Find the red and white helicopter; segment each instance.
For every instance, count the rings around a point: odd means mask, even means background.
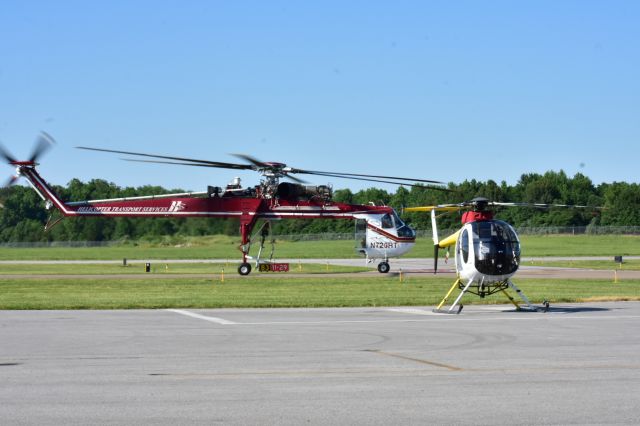
[[[279,162],[263,162],[247,155],[235,155],[248,163],[241,164],[86,147],[76,147],[81,149],[128,155],[134,157],[125,160],[152,163],[258,171],[263,176],[258,186],[242,188],[238,177],[224,188],[209,186],[207,191],[97,200],[89,200],[69,202],[61,200],[52,188],[40,175],[36,169],[38,158],[55,143],[52,137],[43,132],[39,135],[33,154],[27,161],[18,161],[5,149],[0,147],[0,153],[9,164],[16,167],[16,175],[7,183],[12,184],[22,175],[44,201],[47,209],[55,208],[64,216],[54,221],[50,220],[44,228],[50,228],[64,217],[197,217],[238,218],[240,226],[242,262],[237,269],[240,275],[248,275],[252,268],[248,260],[255,260],[255,266],[271,263],[271,255],[269,260],[260,259],[265,237],[269,233],[271,221],[285,219],[356,219],[356,229],[362,230],[356,249],[370,262],[380,259],[377,270],[382,273],[390,271],[389,258],[398,257],[409,251],[415,244],[415,231],[405,224],[391,207],[385,206],[347,204],[332,201],[332,188],[328,185],[310,186],[294,175],[312,175],[414,186],[411,182],[422,182],[430,185],[417,184],[424,188],[443,189],[438,181],[387,176],[296,169]],[[249,256],[253,229],[259,220],[265,221],[259,230],[262,237],[257,258]],[[296,183],[280,182],[285,177]]]

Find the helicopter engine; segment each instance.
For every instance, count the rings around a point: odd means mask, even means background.
[[[280,182],[277,187],[276,196],[285,199],[309,199],[318,198],[324,201],[330,201],[332,196],[332,191],[331,187],[324,185],[317,186],[296,184],[287,182]]]

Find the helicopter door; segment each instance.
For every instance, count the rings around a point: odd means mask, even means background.
[[[365,254],[367,245],[366,234],[367,236],[367,220],[363,219],[355,219],[355,237],[356,247],[355,245],[356,252]]]
[[[456,259],[456,270],[459,272],[463,270],[465,264],[469,263],[470,256],[469,255],[470,246],[469,243],[469,230],[464,227],[458,239],[456,247],[457,252],[455,257]],[[473,258],[470,259],[473,260]]]
[[[469,234],[467,229],[464,229],[461,235],[460,242],[460,249],[462,257],[464,263],[468,263],[469,259]]]

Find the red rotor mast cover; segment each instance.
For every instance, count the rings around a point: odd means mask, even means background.
[[[462,218],[462,225],[470,222],[481,221],[485,221],[492,220],[494,216],[492,211],[485,210],[483,211],[468,211],[463,213]]]

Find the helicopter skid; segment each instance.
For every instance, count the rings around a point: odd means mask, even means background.
[[[460,302],[465,293],[476,295],[481,298],[501,291],[515,307],[517,311],[539,312],[539,309],[532,305],[524,293],[510,280],[506,280],[501,282],[485,283],[479,283],[472,280],[464,283],[459,277],[453,284],[446,295],[435,309],[433,309],[433,313],[458,314],[462,311],[463,306]],[[457,288],[461,291],[449,308],[442,309],[453,292]],[[520,298],[524,304],[522,307],[507,291],[510,287]]]
[[[453,314],[455,315],[460,314],[461,311],[463,307],[463,305],[460,305],[458,309],[454,311],[449,310],[445,309],[438,309],[434,308],[432,311],[433,313],[444,314]]]

